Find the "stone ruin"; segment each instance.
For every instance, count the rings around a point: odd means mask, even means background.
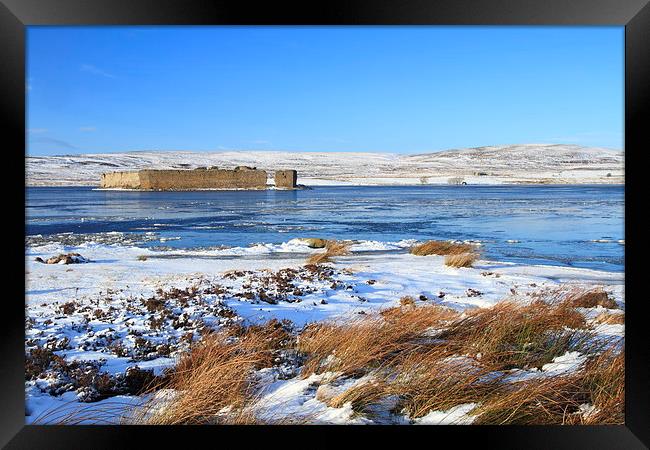
[[[276,188],[289,189],[295,189],[297,186],[297,170],[279,170],[275,172],[274,180]]]
[[[267,174],[264,170],[243,166],[239,166],[234,169],[220,169],[213,167],[207,168],[203,167],[192,170],[143,170],[127,172],[114,172],[101,174],[100,187],[105,188],[147,190],[189,190],[212,189],[267,189]],[[283,189],[297,189],[297,172],[293,170],[280,170],[275,173],[276,186]]]

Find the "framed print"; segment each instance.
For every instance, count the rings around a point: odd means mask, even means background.
[[[639,283],[638,207],[630,202],[640,185],[642,118],[647,109],[649,8],[646,1],[552,2],[334,2],[303,9],[229,2],[97,2],[4,1],[1,8],[3,45],[2,103],[7,133],[7,215],[10,276],[2,343],[3,443],[9,448],[66,448],[74,441],[93,448],[146,445],[175,436],[245,439],[320,439],[335,446],[338,438],[357,433],[365,438],[444,437],[500,448],[646,448],[648,444],[648,355],[644,345]]]

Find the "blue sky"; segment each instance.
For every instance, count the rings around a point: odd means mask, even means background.
[[[623,145],[624,110],[624,27],[430,27],[29,27],[27,37],[27,150],[30,155],[43,155],[140,150],[244,150],[426,152],[454,148],[520,143],[564,143],[621,149]]]

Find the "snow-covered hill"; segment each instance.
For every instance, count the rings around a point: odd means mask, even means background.
[[[26,156],[27,184],[31,186],[64,185],[97,185],[102,172],[145,169],[189,169],[205,166],[232,168],[239,165],[254,166],[268,171],[271,177],[273,170],[291,168],[298,170],[299,183],[309,185],[337,184],[374,185],[413,184],[446,184],[451,179],[461,179],[469,184],[552,183],[624,183],[624,155],[622,151],[557,144],[526,144],[522,145],[497,146],[450,150],[432,153],[408,155],[382,153],[253,151],[197,152],[175,151],[147,151],[101,154],[88,154],[61,156]]]

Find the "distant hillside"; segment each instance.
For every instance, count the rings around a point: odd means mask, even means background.
[[[270,171],[285,168],[294,168],[298,171],[299,183],[310,185],[331,184],[383,185],[416,184],[445,184],[453,179],[471,184],[554,183],[624,183],[624,154],[620,151],[571,145],[526,144],[522,145],[496,146],[449,150],[433,153],[406,155],[382,153],[234,151],[219,152],[149,151],[103,154],[33,157],[26,157],[27,184],[32,186],[73,185],[97,185],[102,172],[144,169],[189,169],[205,166],[232,168],[239,165],[253,166]]]

